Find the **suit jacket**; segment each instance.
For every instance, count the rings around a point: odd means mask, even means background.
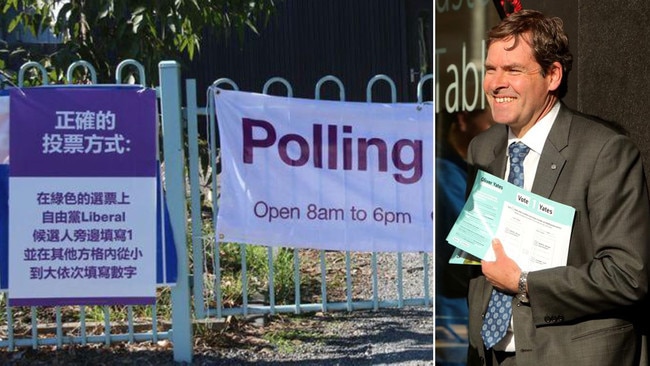
[[[528,276],[529,303],[525,304],[513,297],[513,315],[517,365],[618,365],[646,365],[648,356],[645,336],[647,329],[642,311],[649,311],[645,303],[648,290],[648,260],[650,253],[650,205],[640,152],[629,138],[602,122],[575,112],[562,105],[544,146],[532,188],[532,192],[572,207],[576,210],[566,266],[531,272]],[[469,148],[470,183],[478,168],[503,178],[506,166],[508,129],[499,123],[475,138]],[[482,274],[470,280],[468,301],[470,306],[468,364],[473,365],[486,365],[486,355],[480,330],[492,288]]]

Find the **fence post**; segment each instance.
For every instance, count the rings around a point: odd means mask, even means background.
[[[178,271],[177,284],[172,287],[172,339],[174,348],[174,361],[191,363],[192,357],[192,347],[193,341],[190,302],[189,275],[189,263],[186,239],[186,195],[184,173],[183,126],[182,128],[180,65],[174,61],[163,61],[159,63],[160,85],[160,92],[163,138],[163,146],[165,170],[165,183],[170,217],[178,259]]]

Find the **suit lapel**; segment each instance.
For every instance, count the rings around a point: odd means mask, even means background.
[[[500,134],[497,141],[494,146],[492,161],[487,165],[487,171],[496,176],[502,178],[505,174],[507,156],[506,152],[507,148],[508,128],[505,126],[503,126],[503,133]]]
[[[568,146],[568,139],[571,122],[573,114],[563,103],[546,140],[537,169],[534,182],[533,183],[532,192],[548,198],[551,194],[556,185],[559,176],[566,162],[566,160],[560,152]]]

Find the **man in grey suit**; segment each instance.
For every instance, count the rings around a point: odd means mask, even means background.
[[[627,136],[603,122],[570,110],[560,101],[566,91],[567,75],[571,68],[572,58],[560,19],[547,17],[536,11],[525,10],[510,15],[489,32],[484,90],[497,124],[474,139],[469,147],[470,183],[479,169],[504,178],[511,173],[523,174],[523,188],[555,201],[571,206],[576,209],[566,266],[525,273],[509,256],[497,237],[491,242],[497,260],[481,262],[481,271],[469,284],[469,365],[647,365],[646,322],[648,283],[648,263],[650,243],[650,207],[644,171],[639,150]],[[496,327],[487,322],[497,301],[490,299],[506,294],[509,309],[501,311],[508,329],[504,336],[497,334]],[[509,158],[509,146],[517,141],[523,143],[524,154]],[[523,166],[514,163],[523,158]],[[486,342],[490,336],[495,342]]]

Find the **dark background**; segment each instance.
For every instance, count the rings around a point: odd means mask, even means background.
[[[377,74],[384,74],[391,78],[396,84],[398,102],[416,102],[416,86],[421,74],[432,73],[433,5],[432,0],[285,0],[277,3],[277,11],[266,27],[260,27],[260,35],[247,31],[242,43],[235,34],[228,41],[207,32],[200,54],[194,61],[184,63],[182,78],[192,78],[197,80],[199,104],[205,105],[205,90],[214,81],[223,77],[232,79],[242,91],[262,92],[265,81],[273,77],[283,77],[293,86],[293,97],[314,99],[316,83],[324,76],[331,75],[340,79],[345,87],[345,101],[366,101],[366,87],[370,79]],[[373,88],[373,101],[390,102],[390,89],[387,83],[380,81]],[[339,90],[334,82],[326,82],[321,89],[321,99],[339,100]],[[286,95],[286,88],[277,82],[268,92],[275,95]],[[432,86],[430,81],[424,100],[431,100]]]
[[[554,15],[563,19],[566,30],[570,38],[570,45],[574,58],[573,70],[570,74],[569,89],[565,102],[573,108],[585,113],[595,115],[622,125],[641,150],[647,177],[650,170],[650,130],[648,120],[650,113],[650,77],[648,64],[650,59],[650,27],[648,27],[650,15],[650,1],[595,1],[581,0],[564,2],[547,0],[522,0],[522,7],[539,10],[549,15]]]

